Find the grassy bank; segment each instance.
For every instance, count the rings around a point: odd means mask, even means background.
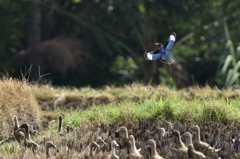
[[[130,101],[126,101],[118,103],[114,103],[98,105],[92,105],[89,109],[85,110],[71,110],[67,112],[63,112],[60,108],[56,108],[55,113],[58,114],[64,114],[65,116],[64,125],[70,124],[74,126],[78,126],[84,121],[89,121],[96,124],[105,124],[116,123],[120,121],[129,121],[134,122],[140,120],[151,120],[164,119],[172,121],[178,120],[183,121],[190,121],[194,122],[205,121],[232,122],[240,122],[240,100],[236,99],[232,99],[226,100],[225,98],[215,99],[207,99],[203,100],[198,98],[191,100],[187,100],[184,98],[176,96],[170,96],[164,99],[153,96],[152,97],[143,101],[137,102]]]
[[[221,130],[227,130],[220,135],[232,135],[227,132],[232,131],[232,134],[236,133],[234,127],[240,123],[240,102],[239,98],[240,90],[236,89],[229,89],[223,90],[207,87],[201,88],[197,86],[180,90],[176,90],[163,86],[144,86],[139,84],[135,85],[119,87],[110,86],[104,86],[103,88],[95,89],[89,87],[79,88],[52,87],[48,85],[42,86],[28,85],[27,81],[13,81],[5,79],[2,88],[9,87],[4,88],[5,98],[1,98],[2,102],[9,103],[7,110],[13,110],[18,112],[9,111],[11,113],[2,113],[3,116],[9,119],[7,123],[9,130],[1,133],[4,136],[11,136],[10,132],[14,129],[11,120],[12,116],[17,114],[21,117],[20,124],[24,122],[29,122],[24,119],[26,111],[18,111],[21,110],[28,110],[27,106],[36,106],[36,100],[39,104],[38,110],[33,113],[37,113],[39,119],[41,117],[42,123],[47,122],[47,126],[39,129],[42,134],[33,137],[36,142],[40,144],[40,150],[37,154],[44,154],[44,143],[46,139],[54,142],[60,147],[58,151],[57,155],[66,157],[67,153],[63,147],[67,144],[62,142],[62,138],[60,138],[57,132],[58,126],[58,117],[60,114],[64,115],[63,127],[64,131],[69,124],[76,129],[68,135],[68,141],[75,141],[74,145],[79,152],[88,153],[85,150],[91,140],[97,136],[98,128],[101,128],[103,134],[106,133],[104,138],[109,142],[114,138],[114,132],[119,125],[128,125],[132,132],[141,131],[140,136],[143,136],[146,126],[148,130],[155,130],[156,127],[162,127],[161,121],[167,121],[176,124],[172,127],[182,132],[187,130],[188,126],[194,123],[200,124],[201,128],[208,128],[207,123],[213,124],[210,128],[219,126]],[[0,153],[11,158],[21,154],[21,148],[20,150],[15,142],[5,142],[1,140]],[[76,102],[74,109],[64,107],[70,100],[77,101],[85,101],[86,108],[79,107]],[[46,110],[44,105],[40,103],[44,101],[48,101],[53,108]],[[32,158],[33,154],[29,151],[24,152],[26,158]],[[63,98],[61,104],[54,104],[58,98]],[[151,137],[155,136],[156,141],[159,137],[157,130]],[[169,154],[163,151],[162,154],[176,157],[175,154]],[[23,100],[23,95],[25,103],[19,105],[18,101]],[[79,150],[79,143],[83,143],[83,149]],[[230,125],[231,129],[224,123],[235,123]],[[217,134],[214,129],[210,129],[212,133]],[[210,143],[215,138],[208,138]],[[138,122],[144,120],[145,125]],[[54,119],[55,122],[48,123],[49,121]],[[226,136],[225,140],[232,137]],[[12,96],[13,92],[15,92],[16,96]],[[169,143],[167,138],[164,142]],[[16,102],[6,102],[11,100]],[[110,138],[108,138],[110,130]],[[141,139],[139,143],[143,142]],[[28,100],[34,98],[34,100]]]
[[[140,120],[151,120],[164,119],[172,121],[176,120],[197,122],[202,121],[234,122],[240,122],[240,101],[239,99],[240,89],[226,89],[222,90],[215,88],[205,87],[201,88],[197,86],[179,90],[170,89],[164,86],[158,86],[154,87],[137,84],[133,86],[113,87],[104,87],[100,89],[93,89],[89,87],[81,88],[56,88],[48,86],[38,87],[33,86],[36,98],[53,98],[60,94],[64,94],[66,100],[79,99],[85,99],[89,105],[87,109],[81,109],[76,106],[76,109],[62,110],[65,105],[55,105],[53,111],[43,111],[43,116],[53,119],[58,117],[55,115],[64,114],[65,116],[64,125],[70,124],[78,127],[83,121],[89,121],[98,124],[104,124],[115,123],[119,121],[130,121],[132,122]],[[86,100],[91,100],[90,102]]]

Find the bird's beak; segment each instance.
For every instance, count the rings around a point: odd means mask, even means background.
[[[96,146],[99,148],[100,146],[97,144]]]

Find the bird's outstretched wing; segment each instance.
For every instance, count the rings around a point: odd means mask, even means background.
[[[167,43],[163,46],[167,49],[165,50],[170,50],[173,45],[174,45],[176,38],[176,33],[175,32],[171,32],[171,35],[169,37]]]

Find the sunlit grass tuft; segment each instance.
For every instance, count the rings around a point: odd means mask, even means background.
[[[20,150],[19,147],[16,142],[12,142],[8,143],[7,142],[5,143],[1,143],[0,146],[0,155],[1,153],[4,157],[5,156],[8,158],[15,158],[18,154]],[[0,156],[1,158],[1,155]]]
[[[26,79],[19,80],[5,77],[0,78],[0,120],[1,118],[0,127],[1,131],[0,132],[0,136],[5,137],[9,136],[10,132],[11,132],[9,128],[13,127],[13,122],[12,120],[13,116],[17,116],[20,122],[33,122],[39,125],[40,127],[40,117],[41,119],[40,107],[39,107],[36,99],[32,92],[32,90],[28,83],[27,83]]]
[[[112,124],[120,121],[125,122],[131,121],[132,122],[136,122],[140,120],[146,120],[151,121],[160,119],[188,121],[211,121],[228,122],[239,121],[240,117],[240,106],[240,101],[231,99],[228,103],[225,98],[218,99],[201,99],[187,100],[178,96],[174,96],[168,97],[164,99],[156,96],[152,96],[152,97],[141,102],[125,101],[118,103],[114,103],[98,105],[92,105],[89,109],[83,110],[72,110],[68,112],[62,112],[65,114],[64,125],[70,124],[74,126],[78,126],[84,121],[89,121],[96,124],[104,123],[105,124]]]

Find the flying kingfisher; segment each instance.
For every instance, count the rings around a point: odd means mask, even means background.
[[[156,60],[160,58],[160,60],[166,61],[168,60],[171,53],[170,50],[174,44],[176,39],[176,34],[175,32],[171,32],[171,34],[168,39],[166,44],[163,45],[160,43],[155,42],[155,45],[159,46],[158,50],[149,52],[145,52],[144,55],[145,59],[150,60]]]

